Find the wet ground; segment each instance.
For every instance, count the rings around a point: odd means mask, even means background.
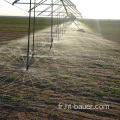
[[[120,46],[116,43],[103,38],[98,34],[94,31],[89,28],[84,24],[79,22],[80,29],[79,27],[78,29],[74,23],[69,24],[68,29],[67,27],[64,35],[62,31],[59,37],[54,30],[54,43],[52,49],[50,49],[50,28],[39,31],[35,33],[35,48],[34,57],[32,58],[33,51],[32,50],[32,36],[31,34],[30,51],[30,58],[29,71],[26,71],[26,63],[27,41],[27,36],[23,38],[19,39],[15,41],[11,41],[1,47],[0,50],[1,84],[0,83],[1,100],[6,99],[4,96],[10,97],[7,102],[1,101],[2,118],[11,119],[28,119],[33,118],[45,120],[50,119],[61,120],[65,119],[80,120],[96,119],[111,120],[119,119],[119,99],[120,95],[119,92],[120,74],[119,76],[120,68]],[[93,109],[87,110],[61,109],[58,108],[59,103],[66,104],[99,105],[110,105],[110,109],[106,110],[107,109],[99,110]],[[25,104],[22,107],[21,103],[15,107],[15,102],[18,102],[18,100]],[[12,109],[12,113],[10,114],[8,109]],[[8,113],[9,115],[5,115]]]

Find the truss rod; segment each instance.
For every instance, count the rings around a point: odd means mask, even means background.
[[[72,9],[74,9],[74,11],[78,12],[80,15],[82,17],[80,12],[78,11],[75,5],[74,4],[75,7],[71,6]],[[66,2],[66,4],[70,5],[71,3],[70,2],[72,1],[69,0],[64,1]],[[73,4],[73,3],[72,2],[72,4]],[[69,6],[68,5],[68,7],[69,7]]]
[[[75,10],[73,10],[73,9],[68,7],[68,8],[71,12],[73,14],[76,16],[77,15],[82,16],[78,14],[80,13],[75,12]]]
[[[65,0],[68,1],[71,5],[72,3],[72,7],[73,5],[75,9],[76,7],[77,6],[70,1],[71,0]]]
[[[61,7],[59,7],[52,12],[54,13],[59,10],[59,9],[63,7],[62,5]],[[48,16],[52,14],[51,12]]]
[[[67,14],[71,19],[79,29],[80,29],[78,25],[74,22],[74,19],[70,16],[69,16],[68,11],[63,1],[64,0],[61,0],[62,3],[65,9]]]
[[[15,4],[31,4],[29,3],[27,3],[18,2]],[[51,4],[47,4],[43,3],[43,4],[40,5],[51,5]],[[60,4],[52,4],[54,5],[58,6]],[[72,5],[65,5],[68,6],[74,6]],[[33,4],[35,3],[31,3],[32,4]],[[36,4],[38,4],[37,2]]]
[[[37,7],[47,1],[48,0],[41,0],[41,1],[34,6],[34,7],[29,10],[29,12]]]
[[[42,14],[44,12],[52,7],[52,5],[49,6],[37,15],[38,16]],[[59,2],[59,0],[58,0],[53,3],[54,4],[55,4]]]

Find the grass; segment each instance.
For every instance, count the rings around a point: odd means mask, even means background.
[[[76,47],[65,43],[63,47],[62,42],[55,44],[55,53],[58,49],[58,52],[62,51],[63,53],[57,55],[55,60],[49,58],[49,56],[44,58],[37,58],[37,63],[33,66],[31,65],[35,62],[34,59],[30,61],[30,75],[28,70],[24,75],[22,70],[14,69],[7,70],[3,66],[2,71],[3,74],[0,75],[0,79],[6,81],[0,86],[4,88],[1,90],[0,101],[1,105],[0,109],[3,113],[0,112],[1,118],[6,118],[12,120],[20,119],[21,117],[33,120],[47,120],[45,119],[52,120],[91,120],[95,119],[98,120],[114,120],[119,119],[119,113],[120,83],[119,66],[120,50],[117,48],[108,48],[104,49],[103,45],[100,50],[95,52],[94,53],[90,51],[85,52],[78,48],[81,46],[79,45],[84,44],[81,40],[77,47],[75,42]],[[58,109],[58,104],[62,102],[64,104],[69,104],[92,105],[110,105],[110,110],[72,110]],[[102,35],[105,35],[110,32],[114,37],[114,35],[118,36],[119,32],[119,28],[108,31],[114,27],[110,22],[99,20],[102,31]],[[95,20],[86,20],[81,22],[84,23],[99,33],[99,32],[96,26]],[[20,23],[20,24],[25,26],[28,23],[25,18],[15,23],[16,25]],[[14,60],[18,61],[11,64],[16,66],[23,62],[23,60],[21,57]],[[44,22],[37,21],[36,25],[43,23],[47,25],[43,25],[47,27],[49,22],[48,21]],[[11,24],[11,22],[6,20],[6,26]],[[5,31],[13,31],[9,26]],[[21,26],[18,31],[18,32],[23,30]],[[71,55],[67,56],[68,50]],[[39,30],[39,27],[37,25],[36,30]],[[115,22],[116,28],[118,23]],[[5,76],[4,74],[5,73],[9,76]],[[12,117],[15,115],[16,119]],[[14,23],[14,20],[10,20]],[[15,30],[18,28],[12,28]],[[86,33],[82,33],[83,36]],[[14,86],[8,86],[12,84]],[[5,85],[8,87],[3,87]],[[4,113],[7,112],[7,115]],[[27,25],[26,28],[27,31]],[[84,48],[87,49],[87,47]]]
[[[28,31],[28,24],[29,22],[27,18],[25,19],[11,19],[7,18],[9,19],[0,19],[0,30],[3,31]],[[47,27],[50,26],[51,22],[51,20],[49,19],[37,19],[36,22],[36,28],[35,26],[36,29],[34,30],[39,30]],[[31,25],[33,25],[33,19],[31,22]],[[54,23],[55,24],[56,24],[55,20]],[[32,32],[32,29],[31,30]]]
[[[19,102],[22,100],[18,99],[15,99],[17,98],[10,95],[5,94],[1,94],[0,97],[0,102],[4,103],[3,104],[2,108],[3,106],[3,108],[7,108],[7,107],[11,109],[13,109],[18,106],[20,105],[26,107],[24,106],[28,106],[26,105],[22,102]]]
[[[29,22],[28,18],[16,18],[18,17],[14,18],[8,17],[7,18],[1,17],[0,20],[0,41],[12,40],[23,37],[23,36],[27,35],[28,31],[28,26]],[[48,19],[46,18],[37,18],[36,20],[35,31],[43,29],[48,27],[51,25],[51,21],[48,17]],[[31,25],[31,33],[33,30],[33,20],[32,18]],[[53,24],[56,24],[57,22],[57,20],[54,20]]]

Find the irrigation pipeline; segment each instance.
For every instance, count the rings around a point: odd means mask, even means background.
[[[71,21],[75,23],[75,24],[78,28],[79,30],[79,26],[74,20],[79,17],[82,17],[80,12],[79,12],[74,4],[69,0],[59,0],[53,1],[55,0],[50,0],[51,2],[52,3],[48,3],[48,0],[41,0],[37,3],[36,4],[36,0],[27,0],[30,2],[20,2],[23,0],[14,0],[12,4],[11,1],[12,0],[3,0],[6,2],[10,4],[15,6],[16,7],[29,13],[29,22],[28,37],[27,54],[27,58],[26,69],[28,72],[29,68],[29,63],[30,51],[29,53],[30,49],[30,36],[31,20],[31,14],[34,13],[34,17],[33,22],[33,33],[32,50],[32,59],[34,56],[35,46],[34,42],[35,44],[35,25],[36,15],[35,13],[38,12],[40,13],[36,16],[42,16],[44,12],[45,14],[48,13],[49,13],[48,15],[44,15],[44,16],[51,17],[51,37],[50,50],[52,47],[54,42],[53,38],[54,40],[54,31],[53,33],[54,26],[53,28],[54,23],[53,21],[54,17],[56,18],[57,22],[56,29],[55,27],[56,35],[55,34],[56,38],[58,38],[59,41],[60,34],[64,34],[66,30],[66,28],[68,25],[68,23],[66,22]],[[15,5],[18,4],[22,4],[20,5],[24,4],[29,5],[29,10],[26,10]],[[35,10],[40,6],[40,7],[43,6],[48,6],[43,10],[38,10],[40,11]]]

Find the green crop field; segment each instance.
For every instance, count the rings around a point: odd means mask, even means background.
[[[26,17],[26,19],[15,18],[17,19],[13,19],[7,18],[9,19],[0,19],[0,30],[5,31],[27,31],[28,29],[28,25],[29,21]],[[46,19],[36,19],[36,30],[39,30],[47,27],[50,26],[51,22],[51,21],[52,20],[48,19],[44,18]],[[31,25],[33,25],[33,19],[32,17]],[[55,22],[54,23],[55,25]],[[32,31],[32,28],[31,29]]]
[[[0,20],[0,41],[13,40],[17,38],[20,38],[26,35],[27,35],[28,31],[28,28],[29,20],[26,16],[26,18],[18,17],[1,17]],[[36,22],[35,29],[36,31],[39,30],[49,27],[51,24],[51,19],[49,18],[37,18],[35,22]],[[31,33],[33,29],[33,19],[32,17],[31,26]],[[56,24],[57,22],[55,19],[53,24]]]

